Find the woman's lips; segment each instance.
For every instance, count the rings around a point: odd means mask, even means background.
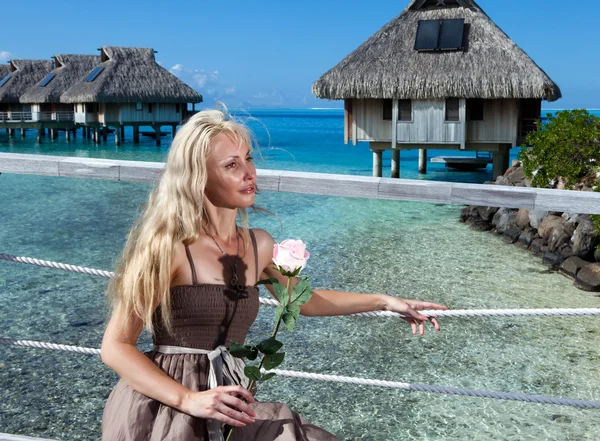
[[[250,186],[243,190],[242,189],[242,193],[249,194],[251,194],[255,192],[255,186]]]

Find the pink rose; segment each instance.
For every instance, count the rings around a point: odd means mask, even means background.
[[[274,244],[273,259],[274,264],[290,274],[298,270],[298,272],[305,267],[307,261],[311,254],[306,250],[306,246],[302,240],[293,240],[289,239],[283,241],[279,244]]]

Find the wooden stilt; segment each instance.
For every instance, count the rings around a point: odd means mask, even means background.
[[[173,139],[176,135],[177,131],[177,125],[173,125],[172,128],[172,137]]]
[[[100,136],[99,129],[98,127],[94,127],[93,130],[93,134],[94,142],[95,144],[99,144],[100,140]]]
[[[102,133],[103,141],[107,142],[108,132],[108,128],[107,126],[103,126],[102,129]]]
[[[44,129],[38,129],[37,132],[37,142],[39,145],[42,141],[42,140]]]
[[[509,157],[509,153],[510,145],[502,144],[498,152],[493,152],[492,169],[492,176],[494,180],[499,176],[503,175],[508,167]]]
[[[396,148],[391,151],[392,155],[391,168],[391,177],[394,178],[399,178],[400,176],[400,150]]]
[[[121,131],[122,127],[118,127],[118,125],[115,129],[114,134],[115,132],[115,142],[116,146],[120,146],[121,144]]]
[[[161,146],[161,126],[153,126],[154,129],[156,133],[156,146]]]
[[[25,138],[26,134],[26,130],[25,128],[21,128],[21,137],[24,138]]]
[[[9,132],[9,137],[13,137],[14,135],[14,129],[7,129],[9,130],[8,134]]]
[[[68,143],[70,140],[70,131],[71,130],[67,129],[65,131],[65,139]]]
[[[384,153],[380,150],[375,150],[377,151],[373,151],[373,177],[382,177],[382,153]]]
[[[120,135],[122,141],[123,140],[125,139],[125,126],[121,126],[121,137]]]
[[[425,149],[419,149],[418,170],[419,174],[426,174],[427,172],[427,150]]]
[[[139,135],[139,126],[134,126],[133,129],[133,139],[135,144],[139,144],[140,140]]]

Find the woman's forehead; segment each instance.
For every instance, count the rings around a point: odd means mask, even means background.
[[[214,137],[212,144],[211,155],[217,159],[224,159],[230,156],[235,156],[246,155],[249,151],[249,146],[239,134],[221,133]]]

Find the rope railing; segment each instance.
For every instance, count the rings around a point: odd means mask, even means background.
[[[502,317],[531,317],[535,316],[539,317],[578,316],[600,316],[600,308],[539,308],[535,309],[480,309],[458,310],[421,310],[418,312],[427,317],[446,318]],[[4,253],[0,253],[0,260],[3,260],[62,270],[109,278],[114,276],[114,272],[51,261],[42,260],[28,257],[18,256]],[[352,316],[374,318],[380,317],[399,318],[407,317],[406,315],[389,311],[374,311],[351,314]],[[279,302],[274,299],[261,297],[259,300],[261,304],[269,306],[279,306]]]
[[[335,375],[321,374],[288,370],[275,369],[270,371],[282,377],[319,381],[398,389],[408,391],[435,393],[482,398],[490,398],[504,400],[557,405],[588,409],[600,409],[600,402],[594,401],[525,394],[500,392],[461,388],[382,380]],[[27,340],[21,340],[6,338],[0,338],[0,344],[50,350],[65,351],[90,355],[100,355],[100,349]]]

